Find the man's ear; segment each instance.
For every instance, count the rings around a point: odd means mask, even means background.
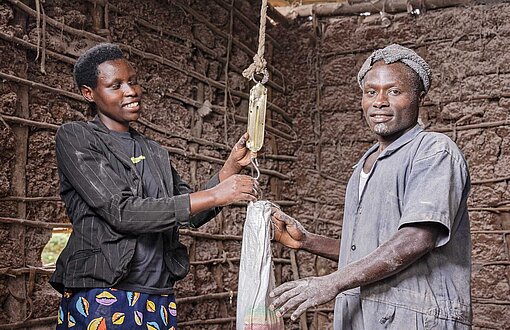
[[[94,101],[93,93],[93,89],[90,87],[86,85],[82,85],[80,88],[81,92],[83,96],[88,102],[93,103]]]
[[[424,100],[427,93],[425,91],[421,91],[419,97],[419,104],[422,105],[423,105]]]

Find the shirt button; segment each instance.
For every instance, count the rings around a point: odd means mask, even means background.
[[[351,249],[352,251],[356,250],[356,245],[352,244],[354,245],[351,245]]]

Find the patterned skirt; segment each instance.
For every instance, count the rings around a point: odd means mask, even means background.
[[[110,329],[134,329],[142,325],[144,329],[153,330],[177,330],[176,306],[174,294],[166,295],[149,294],[106,288],[95,288],[86,290],[65,292],[60,303],[56,330],[71,329],[103,330]]]

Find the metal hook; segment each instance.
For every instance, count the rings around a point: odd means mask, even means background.
[[[250,159],[250,161],[253,167],[252,170],[252,177],[253,175],[253,169],[254,167],[257,173],[258,174],[254,177],[256,181],[257,180],[258,180],[260,176],[260,172],[258,163],[257,158],[254,157]]]

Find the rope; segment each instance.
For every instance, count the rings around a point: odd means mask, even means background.
[[[246,69],[242,73],[244,77],[250,80],[253,79],[255,73],[265,73],[267,71],[266,66],[267,62],[264,58],[265,44],[265,35],[267,12],[267,0],[262,0],[261,9],[260,23],[258,45],[258,49],[257,53],[253,57],[254,62]]]

